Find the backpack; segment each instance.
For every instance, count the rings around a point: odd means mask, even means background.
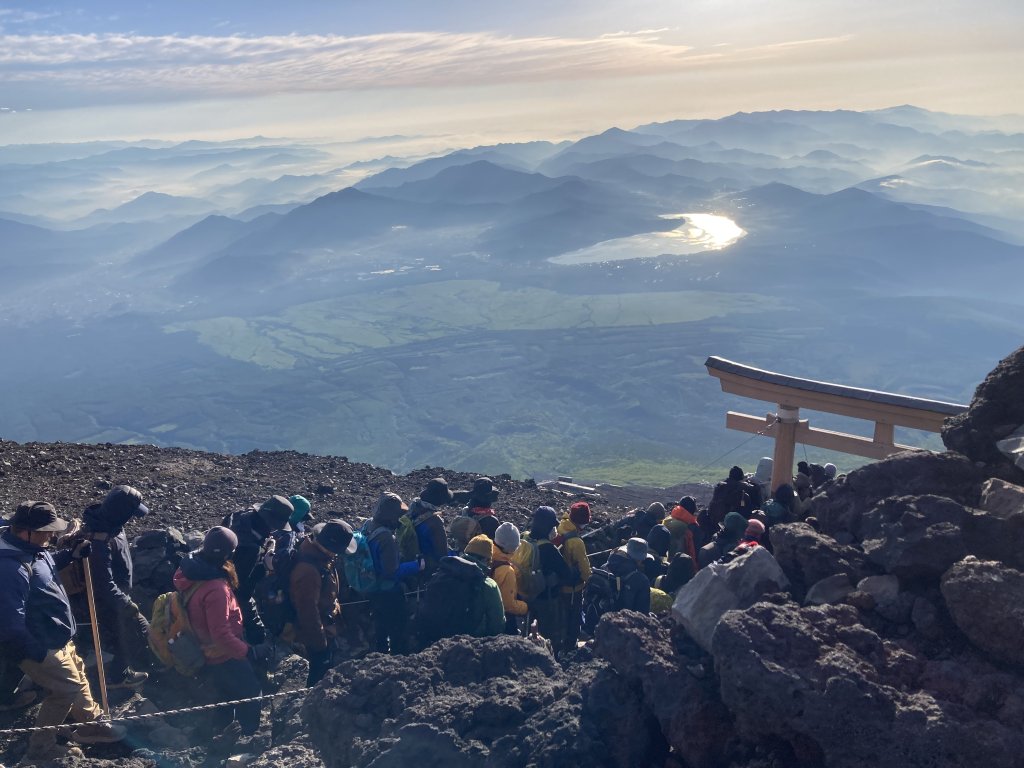
[[[290,579],[295,566],[300,562],[304,562],[315,565],[319,570],[322,579],[327,574],[322,562],[299,554],[297,549],[276,553],[273,563],[273,570],[263,577],[257,585],[254,593],[261,620],[268,631],[275,636],[279,636],[284,630],[286,625],[296,619],[296,612],[290,598]]]
[[[771,499],[762,507],[767,516],[770,525],[787,522],[790,514],[790,511],[788,507],[775,499]]]
[[[523,538],[518,549],[511,557],[511,561],[516,570],[517,575],[518,593],[527,601],[534,599],[548,587],[547,580],[542,568],[539,545],[528,538]]]
[[[418,536],[415,524],[410,515],[406,514],[399,517],[399,525],[396,535],[399,551],[399,558],[400,562],[407,562],[415,560],[419,557],[421,553]]]
[[[182,675],[193,677],[206,663],[204,650],[193,629],[188,618],[187,605],[198,588],[204,582],[197,582],[184,592],[172,591],[158,596],[154,602],[152,616],[149,627],[148,642],[152,651],[166,667],[174,669]]]
[[[622,586],[622,579],[605,568],[594,568],[584,590],[583,603],[583,629],[588,635],[593,636],[602,615],[608,612],[617,610],[620,601]]]
[[[442,638],[465,634],[477,635],[483,622],[483,591],[486,577],[476,564],[462,557],[450,556],[442,559],[439,566],[428,583],[418,609],[416,619],[416,629],[420,642],[424,645],[428,645]]]
[[[381,584],[370,546],[370,541],[387,529],[381,526],[367,533],[367,525],[353,533],[356,544],[355,552],[343,558],[345,578],[349,586],[358,593],[367,593],[380,590]]]
[[[719,525],[728,513],[734,511],[746,512],[750,506],[750,499],[745,482],[721,482],[715,487],[712,499],[707,510],[711,522],[715,525]]]

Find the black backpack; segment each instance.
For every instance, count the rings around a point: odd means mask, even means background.
[[[416,631],[421,644],[426,646],[442,638],[464,634],[475,635],[483,622],[483,592],[486,576],[476,564],[466,558],[457,556],[448,556],[441,559],[439,566],[428,582],[416,616]]]
[[[707,510],[707,517],[714,526],[721,523],[729,512],[736,511],[745,513],[751,511],[751,501],[745,481],[738,482],[721,482],[717,484],[714,490],[712,499]]]
[[[622,589],[622,579],[606,569],[600,568],[594,568],[584,590],[583,603],[583,629],[588,635],[593,636],[602,615],[619,607]]]
[[[295,566],[300,562],[306,562],[317,567],[323,580],[328,574],[328,568],[324,567],[323,561],[300,555],[297,549],[275,554],[274,561],[274,569],[259,581],[254,593],[260,616],[266,629],[275,637],[281,635],[287,623],[296,621],[296,613],[290,597],[290,579]]]

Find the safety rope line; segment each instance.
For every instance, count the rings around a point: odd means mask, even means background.
[[[738,450],[759,436],[765,436],[768,431],[780,421],[779,417],[775,415],[775,419],[760,430],[755,433],[750,437],[723,454],[696,470],[696,473],[702,472],[718,462],[722,459]]]
[[[75,729],[100,723],[114,723],[138,721],[182,714],[207,711],[226,707],[278,698],[294,694],[308,692],[311,688],[301,688],[296,689],[229,701],[145,714],[116,717],[108,719],[104,718],[90,723],[63,723],[59,725],[45,726],[0,730],[0,736],[26,734],[37,732],[53,730]]]

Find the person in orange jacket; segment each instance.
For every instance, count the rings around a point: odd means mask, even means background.
[[[697,508],[695,500],[689,496],[685,496],[673,508],[669,517],[665,519],[663,525],[670,531],[671,539],[669,554],[669,559],[678,552],[682,552],[690,556],[695,567],[697,563],[697,554],[692,527],[697,525]]]

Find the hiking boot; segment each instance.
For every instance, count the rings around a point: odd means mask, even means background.
[[[123,726],[104,721],[95,721],[90,723],[80,725],[70,736],[71,740],[81,744],[98,744],[119,742],[126,737],[127,731]]]
[[[12,711],[24,708],[29,706],[35,702],[37,698],[37,693],[33,690],[24,690],[15,693],[10,702],[4,704],[0,704],[0,712]]]
[[[40,749],[34,749],[30,747],[17,766],[42,766],[47,764],[51,761],[67,757],[73,757],[80,758],[85,756],[82,750],[76,747],[53,744]]]
[[[141,686],[148,680],[149,676],[147,673],[126,669],[123,674],[119,675],[108,680],[107,685],[108,689],[136,688]]]

